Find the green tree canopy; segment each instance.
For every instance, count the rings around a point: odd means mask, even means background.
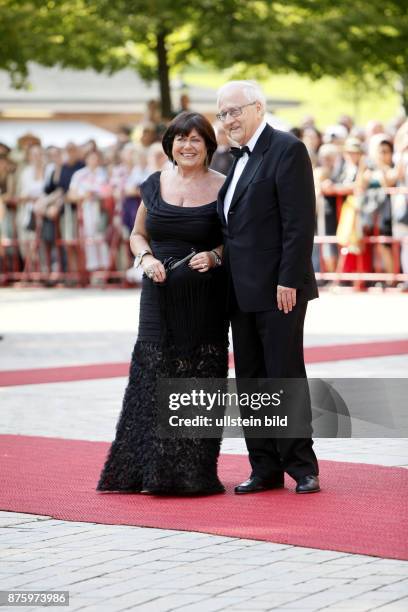
[[[283,3],[272,0],[150,0],[45,0],[0,0],[0,67],[8,71],[18,87],[27,76],[28,62],[34,61],[47,66],[57,65],[82,69],[91,67],[98,71],[114,72],[125,67],[132,67],[146,80],[157,78],[159,82],[163,114],[169,117],[171,109],[169,82],[170,72],[178,70],[192,61],[200,59],[218,68],[236,67],[245,76],[269,72],[295,72],[317,78],[327,75],[336,76],[352,76],[362,81],[373,78],[383,82],[394,82],[397,77],[408,82],[408,57],[405,49],[408,36],[408,18],[405,0],[339,0],[335,3],[328,0],[289,0]]]

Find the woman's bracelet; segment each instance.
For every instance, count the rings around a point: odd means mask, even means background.
[[[211,250],[211,252],[214,256],[214,263],[215,267],[221,266],[222,265],[222,261],[220,256],[217,252],[216,250]]]

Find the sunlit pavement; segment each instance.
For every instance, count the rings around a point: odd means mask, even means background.
[[[47,517],[0,512],[2,559],[0,563],[1,589],[68,589],[71,594],[70,610],[203,610],[404,610],[408,608],[407,562],[186,532],[58,521]],[[139,290],[60,290],[1,289],[0,294],[0,370],[11,370],[123,362],[128,362],[137,334]],[[1,433],[48,436],[111,441],[127,378],[105,379],[12,386],[1,388]],[[309,347],[370,342],[408,338],[408,295],[393,293],[322,293],[321,298],[310,303],[307,316],[305,345]],[[400,439],[381,439],[381,454],[377,439],[318,439],[315,446],[319,458],[408,467],[408,443]],[[385,356],[308,364],[308,374],[312,377],[405,377],[408,370],[408,355]],[[238,438],[223,442],[223,452],[245,453],[245,443]]]

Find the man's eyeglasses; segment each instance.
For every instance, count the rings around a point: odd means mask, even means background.
[[[239,106],[233,107],[216,115],[216,118],[222,122],[226,121],[228,115],[232,118],[238,117],[238,116],[242,115],[243,109],[243,108],[256,104],[256,101],[250,103]]]

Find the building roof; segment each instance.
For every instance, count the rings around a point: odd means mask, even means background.
[[[99,148],[104,148],[115,144],[116,140],[116,135],[109,131],[87,122],[72,120],[58,120],[48,121],[32,119],[33,120],[12,120],[0,121],[0,140],[12,148],[16,146],[18,139],[24,135],[30,134],[39,138],[43,146],[53,146],[62,147],[66,146],[67,142],[74,142],[80,145],[91,139],[95,140]]]
[[[78,70],[56,67],[45,67],[32,63],[30,67],[30,88],[17,90],[11,87],[10,79],[6,71],[0,71],[0,111],[3,116],[13,116],[13,110],[22,116],[26,113],[36,115],[58,113],[143,113],[148,99],[159,99],[159,89],[157,81],[147,85],[133,70],[127,69],[110,75],[89,70]],[[181,93],[187,90],[193,109],[203,112],[214,112],[216,95],[215,89],[191,86],[187,88],[181,83],[172,82],[173,101],[175,106]],[[274,107],[296,106],[300,103],[295,100],[280,100],[269,99],[268,105]]]

